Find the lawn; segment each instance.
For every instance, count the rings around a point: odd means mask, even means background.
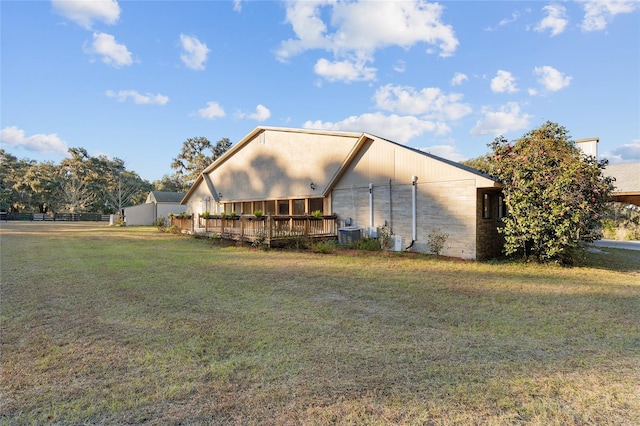
[[[324,254],[218,246],[207,240],[160,233],[152,227],[113,228],[97,223],[8,223],[0,224],[1,281],[0,300],[0,424],[278,424],[438,424],[581,424],[640,425],[640,252],[606,249],[604,253],[590,253],[583,266],[571,268],[548,265],[468,262],[421,255],[351,252]]]

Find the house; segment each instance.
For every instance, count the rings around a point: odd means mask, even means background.
[[[604,175],[614,178],[614,189],[612,195],[612,201],[640,206],[640,163],[627,163],[613,164],[607,165],[604,171]],[[580,139],[575,141],[577,147],[585,154],[598,158],[598,148],[599,138],[589,138],[585,139]]]
[[[609,165],[605,168],[605,173],[614,178],[615,178],[613,196],[613,201],[628,204],[633,204],[640,207],[640,162],[634,163],[625,163]]]
[[[186,207],[180,204],[185,195],[184,192],[150,191],[144,204],[124,208],[125,221],[127,226],[146,225],[152,225],[158,217],[167,217],[169,213],[181,213],[185,211]]]
[[[302,222],[314,212],[320,211],[326,220],[335,222],[335,229],[325,224],[321,234],[339,236],[341,231],[360,229],[364,235],[376,236],[379,228],[386,227],[392,233],[396,248],[429,253],[429,235],[447,234],[442,254],[467,259],[480,259],[493,257],[501,253],[502,243],[496,228],[502,212],[501,185],[496,180],[469,167],[366,133],[266,127],[257,127],[202,172],[181,202],[193,216],[193,233],[211,231],[201,217],[205,212],[215,214],[237,214],[241,217],[254,218],[253,212],[260,210],[268,217],[284,221],[290,228],[307,226]]]

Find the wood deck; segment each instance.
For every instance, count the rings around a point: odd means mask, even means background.
[[[310,216],[265,216],[258,218],[252,215],[232,217],[210,216],[205,218],[199,215],[196,219],[198,224],[197,228],[208,235],[214,235],[231,240],[252,242],[262,240],[264,244],[271,245],[279,241],[295,238],[301,238],[324,239],[337,237],[337,219],[335,215],[328,215],[317,218]],[[194,233],[194,219],[171,217],[171,225],[177,227],[181,232]]]

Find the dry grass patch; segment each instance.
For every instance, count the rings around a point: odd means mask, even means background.
[[[153,228],[111,228],[96,224],[1,224],[1,320],[0,423],[13,424],[217,424],[640,424],[640,270],[640,254],[612,250],[610,255],[591,254],[585,267],[571,269],[545,265],[492,264],[453,261],[424,256],[385,254],[321,254],[214,247],[209,241],[157,233]]]

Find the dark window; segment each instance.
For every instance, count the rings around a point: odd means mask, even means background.
[[[309,200],[309,213],[313,213],[315,211],[319,211],[324,214],[323,203],[323,199],[321,198],[312,198],[310,199]]]
[[[499,211],[498,212],[498,216],[499,218],[503,218],[507,216],[508,211],[506,203],[504,196],[500,195],[499,198],[499,203],[498,207]]]
[[[483,207],[482,205],[483,211],[483,219],[490,219],[491,217],[491,198],[490,194],[484,192],[483,197]]]
[[[289,201],[287,200],[279,200],[278,203],[278,212],[276,212],[280,215],[289,215]]]
[[[276,206],[275,201],[271,200],[269,201],[265,201],[265,211],[264,209],[265,214],[271,215],[276,213]]]
[[[305,200],[303,199],[296,199],[294,200],[293,201],[293,215],[304,215],[305,213]]]
[[[242,214],[250,214],[254,213],[251,211],[251,202],[243,202],[242,205]]]

